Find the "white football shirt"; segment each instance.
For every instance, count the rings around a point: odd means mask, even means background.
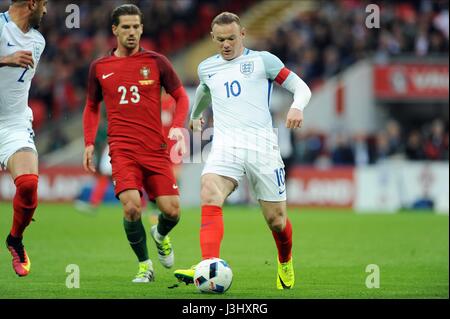
[[[34,68],[7,67],[0,67],[0,122],[24,118],[32,118],[32,112],[28,105],[29,90],[39,61],[45,47],[45,40],[41,33],[35,29],[31,28],[27,33],[22,32],[16,24],[11,20],[8,12],[0,13],[0,56],[5,56],[13,54],[14,52],[24,50],[32,52],[34,63]]]
[[[253,51],[245,48],[242,55],[230,61],[224,59],[219,55],[212,56],[199,64],[198,73],[201,85],[205,85],[209,90],[211,97],[213,112],[214,128],[213,147],[221,146],[242,148],[260,151],[277,148],[277,136],[273,130],[272,119],[269,109],[274,80],[284,66],[280,59],[266,51]]]

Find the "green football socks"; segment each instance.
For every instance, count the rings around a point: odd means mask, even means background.
[[[146,244],[146,233],[141,219],[133,222],[128,221],[124,218],[123,223],[127,238],[131,247],[135,253],[139,261],[140,262],[145,261],[149,259],[148,254],[148,250]]]
[[[158,222],[157,227],[158,233],[162,236],[166,236],[171,230],[173,228],[176,226],[179,220],[179,217],[177,220],[173,220],[169,219],[166,217],[161,212],[158,217]]]

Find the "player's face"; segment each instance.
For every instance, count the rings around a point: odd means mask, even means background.
[[[117,39],[119,44],[129,50],[132,50],[139,46],[140,39],[143,32],[143,26],[141,23],[140,17],[137,15],[124,15],[119,17],[120,22],[118,26],[113,25],[113,32]]]
[[[30,4],[30,8],[32,12],[31,16],[30,17],[30,26],[33,28],[38,29],[40,25],[42,18],[47,12],[47,8],[46,8],[48,0],[31,0]]]
[[[243,44],[243,40],[245,36],[245,29],[240,27],[237,23],[233,22],[234,23],[223,25],[214,24],[211,34],[213,39],[216,44],[221,55],[225,60],[231,60],[241,55],[244,48]]]

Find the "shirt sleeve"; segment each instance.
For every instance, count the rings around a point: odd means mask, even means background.
[[[190,119],[197,119],[201,118],[203,112],[211,103],[211,96],[209,88],[205,83],[203,79],[202,64],[201,62],[197,69],[197,71],[200,83],[196,90],[193,106],[191,112]]]
[[[199,64],[197,68],[197,73],[200,83],[200,84],[204,84],[205,82],[203,78],[203,74],[202,70],[203,62]]]
[[[261,54],[266,71],[267,78],[273,80],[286,89],[291,92],[294,96],[294,100],[291,107],[298,109],[302,111],[308,104],[311,97],[311,92],[309,88],[300,77],[293,72],[286,68],[283,63],[279,58],[272,54],[266,51],[262,51]]]
[[[0,13],[0,37],[1,37],[4,26],[7,22],[6,18],[4,14],[5,13]]]
[[[201,82],[199,86],[197,87],[195,95],[194,103],[192,109],[190,118],[193,119],[200,119],[203,112],[211,103],[211,97],[209,89],[205,84]]]
[[[96,62],[93,62],[90,67],[88,81],[88,91],[87,95],[86,102],[83,114],[83,128],[84,134],[85,146],[94,145],[99,124],[100,118],[100,103],[102,100],[102,92],[100,84],[96,76]]]
[[[264,65],[266,71],[266,75],[268,79],[275,80],[277,79],[277,77],[283,69],[286,69],[282,61],[276,56],[266,51],[261,51],[261,55]]]
[[[182,85],[181,81],[172,66],[170,62],[165,56],[161,55],[159,55],[157,60],[158,66],[160,70],[160,77],[161,85],[165,88],[166,92],[172,95],[171,93],[172,93]]]
[[[183,86],[180,86],[180,87],[171,93],[172,97],[175,99],[176,103],[176,107],[174,113],[174,117],[172,127],[184,127],[184,125],[189,108],[189,98]]]
[[[96,61],[94,61],[91,65],[89,71],[88,81],[87,94],[87,99],[94,103],[99,103],[103,100],[102,89],[99,81],[97,77],[96,76]]]

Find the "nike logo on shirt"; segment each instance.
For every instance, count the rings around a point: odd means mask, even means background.
[[[208,74],[208,78],[214,77],[213,76],[217,73],[212,73],[214,74]]]
[[[8,47],[12,47],[15,46],[15,45],[8,42],[7,45]]]
[[[102,75],[102,78],[103,80],[108,78],[114,74],[115,73],[109,73],[111,74]]]

